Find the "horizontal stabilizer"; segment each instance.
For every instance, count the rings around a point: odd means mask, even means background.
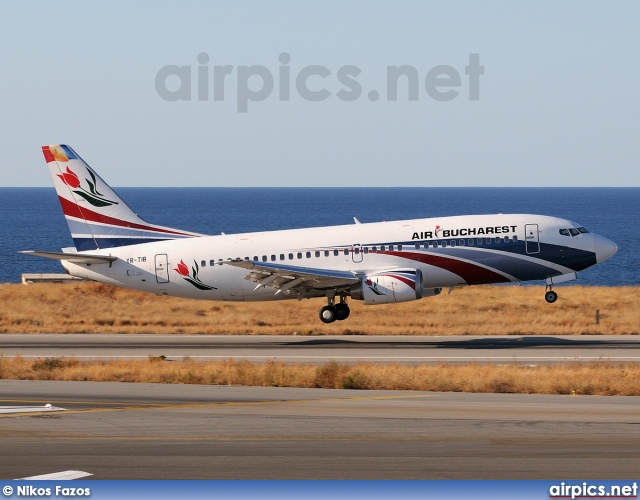
[[[83,254],[37,251],[22,251],[18,253],[28,255],[32,255],[57,260],[83,264],[94,264],[109,263],[117,260],[117,257],[113,256]]]

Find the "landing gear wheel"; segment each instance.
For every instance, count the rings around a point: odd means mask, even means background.
[[[549,303],[554,303],[558,298],[558,296],[556,292],[554,291],[547,291],[545,294],[545,300]]]
[[[336,307],[329,305],[321,308],[319,314],[320,320],[324,323],[330,323],[334,322],[337,318]]]
[[[335,307],[336,319],[340,321],[344,320],[348,318],[350,314],[350,310],[349,306],[345,303],[339,303],[334,306]]]

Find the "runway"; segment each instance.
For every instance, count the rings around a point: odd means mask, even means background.
[[[409,336],[234,336],[190,335],[14,334],[1,334],[0,339],[0,352],[3,356],[44,357],[73,357],[81,360],[100,359],[145,359],[149,356],[165,356],[170,360],[178,360],[188,356],[195,360],[247,359],[254,362],[279,361],[292,363],[323,364],[333,360],[343,363],[367,362],[371,363],[432,364],[443,362],[454,363],[536,364],[562,362],[579,362],[603,360],[619,362],[640,362],[640,336]]]
[[[68,409],[57,413],[0,415],[0,434],[5,452],[0,455],[0,473],[5,480],[66,470],[81,470],[92,474],[95,479],[577,479],[628,479],[636,476],[640,457],[640,397],[620,397],[437,393],[178,385],[31,381],[0,381],[0,405],[51,405]]]

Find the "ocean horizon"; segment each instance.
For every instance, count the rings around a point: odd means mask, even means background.
[[[637,229],[637,216],[640,212],[640,188],[346,188],[340,187],[300,188],[131,188],[114,188],[131,208],[148,222],[205,234],[235,233],[347,224],[353,224],[355,216],[361,223],[458,215],[502,213],[526,213],[555,216],[575,221],[589,230],[613,240],[620,249],[612,258],[580,273],[576,284],[602,286],[640,285],[637,251],[640,244],[640,233]],[[53,187],[47,188],[0,188],[0,211],[3,220],[0,236],[0,283],[19,283],[23,273],[64,273],[59,262],[18,254],[19,250],[42,250],[55,251],[74,245]]]

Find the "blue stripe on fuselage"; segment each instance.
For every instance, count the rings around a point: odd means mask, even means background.
[[[597,264],[595,252],[587,251],[565,246],[544,243],[540,243],[540,253],[526,253],[525,241],[513,241],[496,243],[494,238],[490,238],[492,243],[487,243],[485,238],[473,238],[474,245],[458,245],[459,241],[463,239],[467,243],[469,238],[450,238],[448,239],[367,243],[363,243],[360,247],[375,247],[379,250],[382,245],[388,249],[390,244],[397,248],[401,244],[404,251],[414,251],[415,245],[419,245],[418,250],[427,251],[444,255],[454,255],[449,251],[456,249],[472,248],[478,250],[493,250],[512,254],[517,260],[516,264],[520,266],[523,261],[515,256],[518,255],[530,257],[542,260],[565,267],[577,272]],[[492,264],[491,266],[513,275],[516,270],[512,267],[511,271]],[[475,257],[464,257],[484,264],[486,263],[478,259],[476,251]],[[441,242],[448,242],[446,247],[441,246]],[[350,249],[351,245],[337,248]],[[438,242],[438,247],[432,247],[434,242]],[[457,246],[449,245],[454,240]],[[476,239],[481,239],[482,243],[478,244]],[[429,243],[429,247],[425,248],[424,243]],[[526,276],[531,273],[525,272]],[[539,278],[527,278],[531,279],[541,279]]]
[[[527,253],[524,242],[516,246],[502,245],[492,245],[496,249],[520,255],[532,257],[543,260],[569,268],[577,272],[592,266],[597,263],[595,252],[587,251],[570,247],[543,243],[540,243],[540,252],[533,254]]]

